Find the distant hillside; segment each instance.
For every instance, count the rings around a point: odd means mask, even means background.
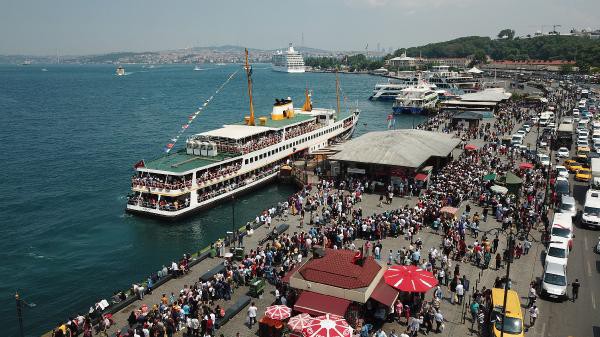
[[[600,40],[573,36],[546,36],[530,38],[498,39],[492,39],[488,37],[471,36],[438,43],[433,43],[418,47],[413,47],[406,49],[408,56],[416,56],[420,54],[424,57],[459,57],[474,56],[479,59],[483,53],[497,60],[525,60],[530,59],[553,60],[574,60],[581,65],[600,67]],[[397,50],[393,56],[399,56],[404,50]]]

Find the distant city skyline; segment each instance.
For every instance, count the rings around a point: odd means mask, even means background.
[[[474,35],[495,37],[500,30],[511,27],[520,36],[553,29],[553,25],[562,25],[557,30],[564,33],[574,28],[599,28],[600,0],[530,0],[526,1],[512,0],[499,1],[477,0],[308,0],[299,2],[266,0],[251,3],[239,1],[217,1],[213,2],[184,0],[171,2],[153,0],[141,1],[89,1],[67,0],[44,1],[38,0],[8,1],[0,1],[0,54],[49,55],[81,55],[128,51],[136,52],[170,50],[201,46],[236,45],[262,49],[284,49],[289,42],[299,45],[333,51],[364,50],[367,43],[371,51],[396,49]]]

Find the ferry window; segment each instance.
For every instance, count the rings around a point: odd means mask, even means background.
[[[243,163],[248,164],[248,159],[245,159],[245,162]]]

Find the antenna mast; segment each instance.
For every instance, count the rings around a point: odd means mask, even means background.
[[[337,109],[337,114],[339,114],[340,110],[340,104],[339,87],[339,81],[338,72],[336,69],[336,91]]]
[[[248,50],[246,47],[245,52],[245,68],[247,76],[248,84],[249,105],[250,111],[250,116],[248,121],[248,125],[253,126],[255,125],[254,116],[253,102],[252,91],[252,82],[251,77],[252,73],[252,69],[249,63],[248,58]]]

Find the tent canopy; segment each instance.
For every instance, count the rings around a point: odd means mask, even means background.
[[[476,67],[473,67],[467,71],[468,73],[479,74],[484,72]]]

